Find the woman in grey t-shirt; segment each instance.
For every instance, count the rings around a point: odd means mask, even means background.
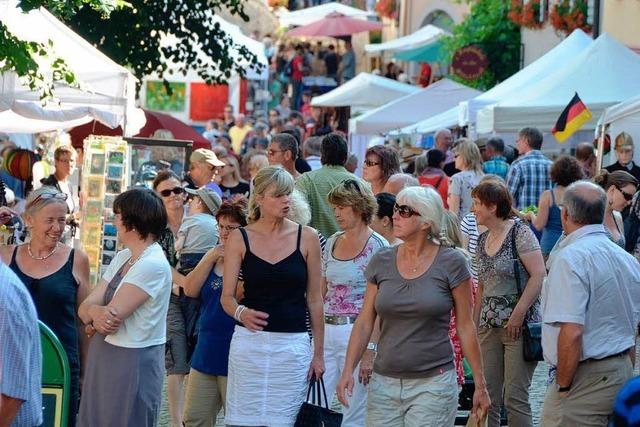
[[[457,406],[458,390],[453,362],[453,352],[448,333],[451,310],[455,308],[457,319],[457,330],[465,355],[471,366],[476,386],[473,412],[486,412],[490,404],[485,382],[476,328],[472,320],[470,274],[465,256],[458,250],[445,245],[440,236],[444,209],[440,196],[431,188],[409,187],[398,194],[393,217],[395,235],[404,242],[398,246],[381,249],[373,256],[365,273],[367,284],[363,305],[352,331],[343,372],[337,388],[339,400],[346,405],[354,387],[353,372],[370,339],[376,317],[380,318],[380,334],[378,352],[369,386],[366,421],[367,426],[425,425],[454,426]]]

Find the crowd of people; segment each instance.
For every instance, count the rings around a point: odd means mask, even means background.
[[[362,178],[354,175],[346,138],[328,129],[305,128],[301,114],[291,111],[285,126],[275,114],[273,123],[248,128],[246,118],[227,110],[226,119],[207,130],[213,148],[193,151],[188,175],[181,177],[168,170],[159,172],[149,188],[131,188],[114,199],[115,224],[122,249],[113,259],[97,285],[90,289],[88,255],[61,243],[76,205],[70,205],[64,149],[60,153],[61,172],[27,197],[22,215],[31,236],[25,244],[1,246],[0,335],[2,364],[0,414],[13,426],[34,426],[42,423],[39,374],[41,363],[36,318],[49,326],[61,342],[71,367],[69,426],[157,425],[165,381],[172,426],[211,426],[224,408],[226,425],[294,425],[311,379],[323,377],[330,399],[335,394],[342,406],[343,426],[454,425],[466,359],[474,385],[472,413],[488,415],[488,426],[499,426],[503,409],[510,425],[533,426],[529,389],[537,362],[524,355],[528,324],[541,324],[541,344],[551,373],[541,419],[544,426],[605,426],[614,415],[614,399],[632,375],[640,310],[639,168],[633,163],[633,140],[625,132],[614,139],[617,162],[603,171],[594,170],[593,147],[579,146],[575,155],[548,159],[541,151],[543,136],[535,127],[519,131],[516,158],[499,138],[455,140],[447,129],[436,132],[435,146],[406,164],[393,144],[370,146],[361,162]],[[0,207],[0,220],[6,222],[17,212]]]

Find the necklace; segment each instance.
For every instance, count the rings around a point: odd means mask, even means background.
[[[37,260],[45,260],[51,256],[55,253],[58,247],[58,243],[56,243],[56,244],[51,252],[46,255],[42,257],[37,257],[33,255],[31,247],[31,243],[30,242],[27,244],[28,254],[32,259]]]

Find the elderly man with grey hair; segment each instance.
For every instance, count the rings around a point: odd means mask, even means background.
[[[454,155],[452,150],[453,138],[451,131],[448,129],[444,128],[439,130],[435,133],[435,143],[434,148],[439,150],[446,154],[445,163],[446,164],[454,161]]]
[[[542,342],[545,360],[550,364],[550,384],[544,401],[542,424],[547,427],[560,426],[606,426],[613,412],[614,400],[621,387],[632,375],[632,359],[634,355],[640,303],[640,269],[636,259],[608,239],[603,224],[607,194],[598,186],[588,181],[578,181],[565,189],[561,219],[566,238],[557,244],[548,261],[549,273],[542,290]]]
[[[318,136],[314,136],[308,138],[303,145],[303,154],[304,160],[308,163],[312,170],[316,170],[322,167],[320,156],[321,152],[321,147],[322,137]]]
[[[396,195],[402,190],[407,187],[416,186],[420,186],[418,179],[412,175],[404,173],[397,173],[390,176],[383,188],[382,192],[388,193]]]

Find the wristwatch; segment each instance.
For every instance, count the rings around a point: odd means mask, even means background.
[[[377,352],[378,345],[376,344],[378,343],[370,342],[369,342],[367,346],[367,350],[371,350],[375,352]]]
[[[571,387],[571,385],[567,386],[561,386],[558,384],[556,384],[557,388],[557,392],[561,393],[565,393],[570,391]]]

